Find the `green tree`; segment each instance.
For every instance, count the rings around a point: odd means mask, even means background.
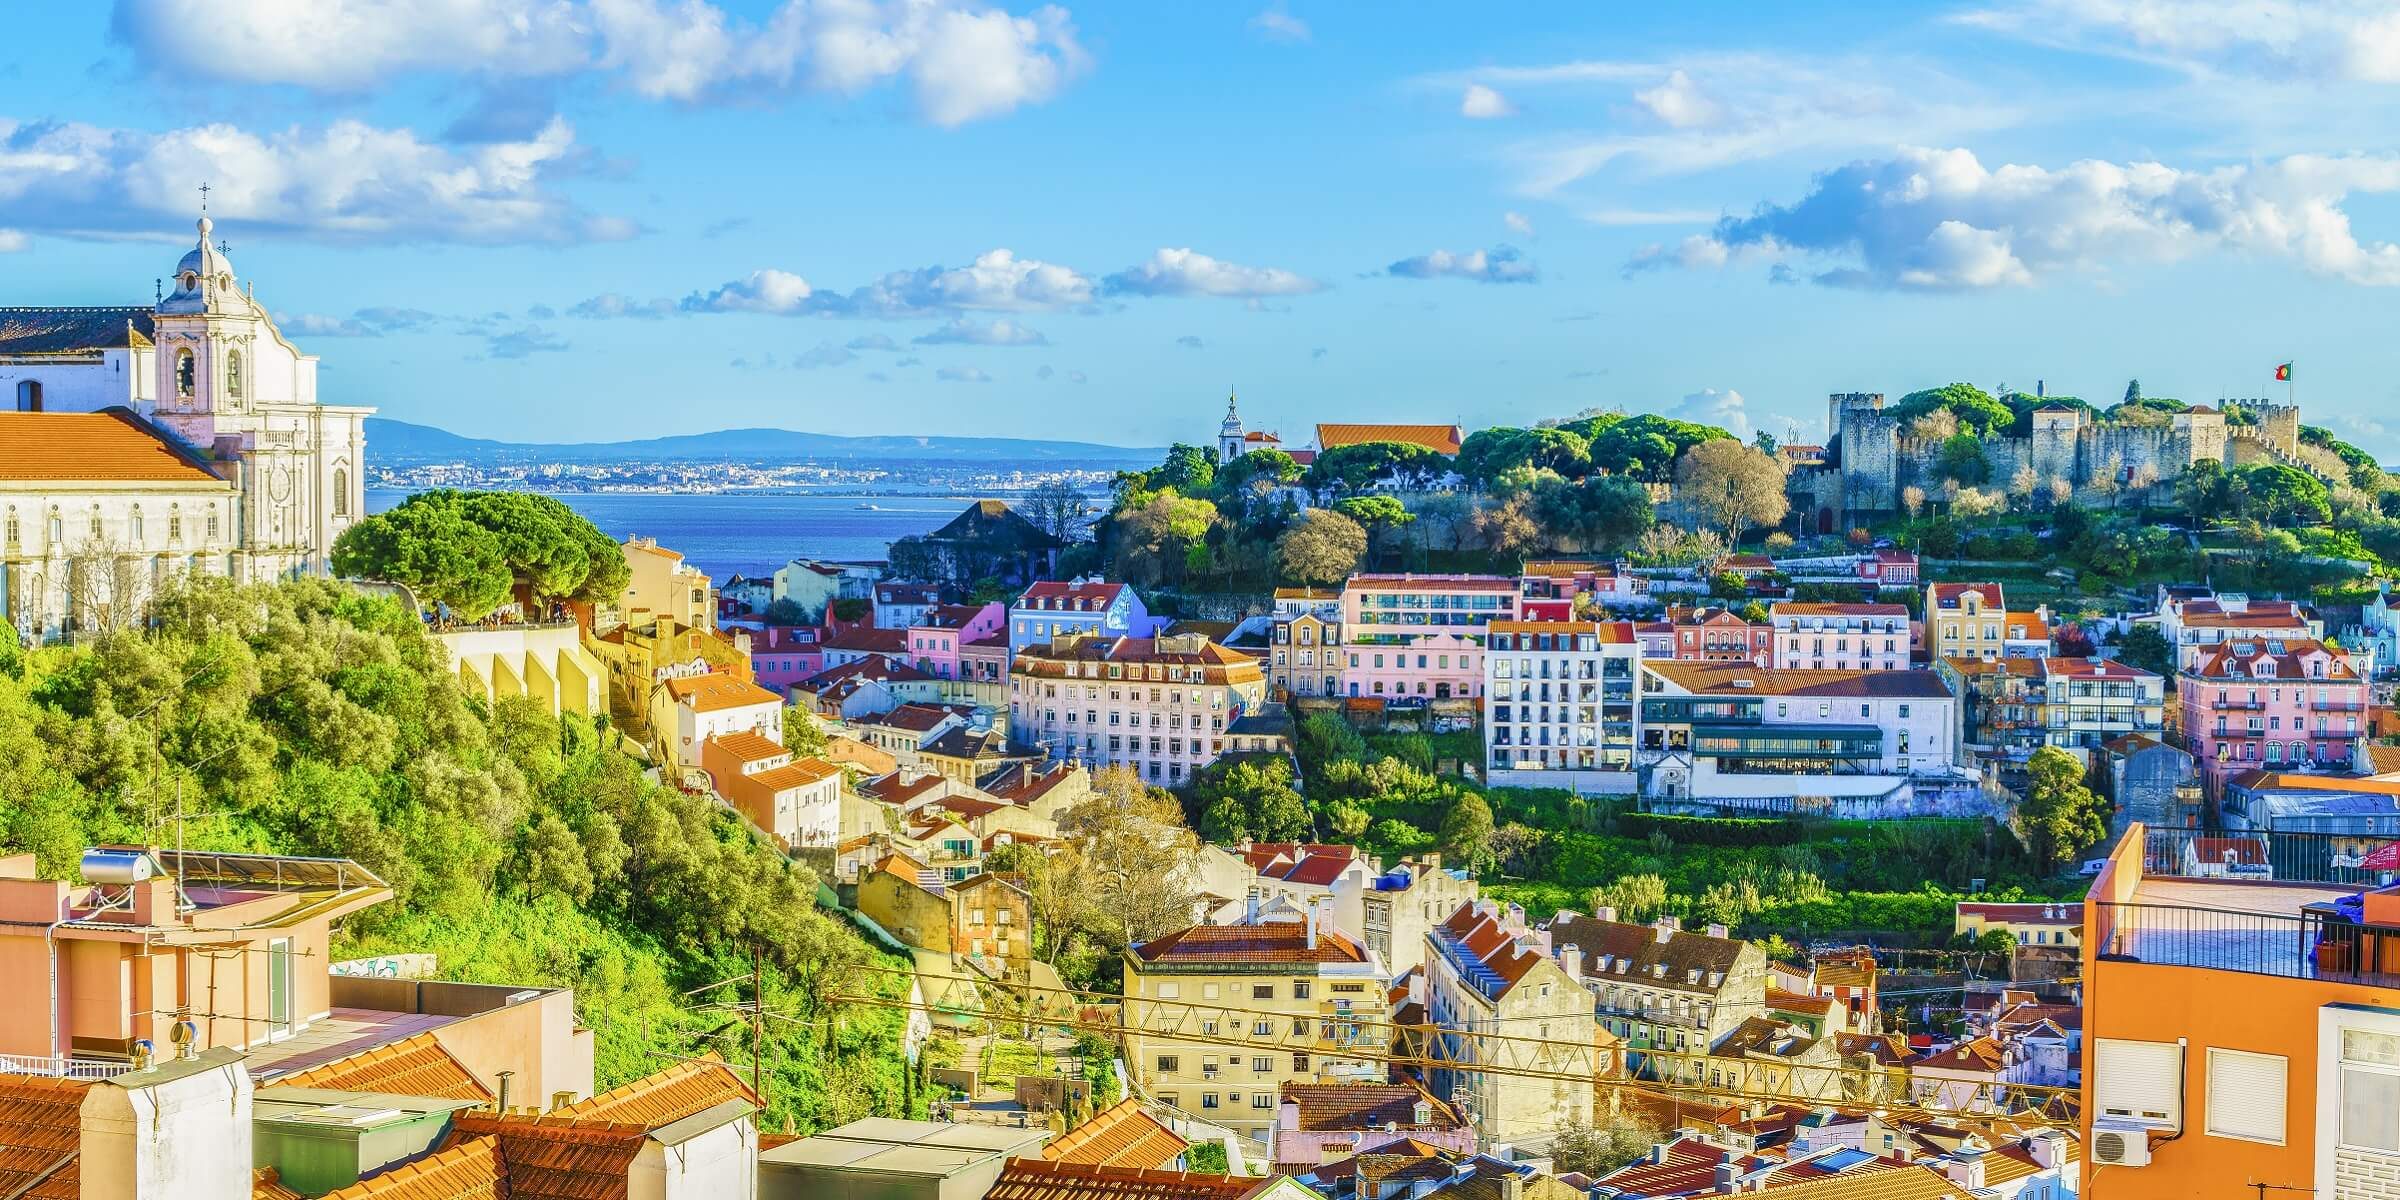
[[[2138,404],[2143,398],[2140,381],[2136,378],[2128,381],[2121,403],[2127,405]]]
[[[424,603],[444,605],[463,618],[478,619],[506,602],[513,579],[501,540],[489,530],[468,521],[453,504],[442,503],[404,503],[396,508],[361,519],[337,536],[330,560],[337,576],[399,582],[411,588]]]
[[[2271,525],[2322,524],[2331,519],[2330,494],[2324,483],[2306,471],[2278,463],[2262,463],[2242,470],[2242,481],[2250,512],[2260,520]]]
[[[2155,624],[2140,624],[2134,626],[2125,634],[2118,647],[2117,658],[2130,665],[2164,676],[2172,674],[2173,665],[2172,648],[2163,632]]]
[[[1428,482],[1450,467],[1450,458],[1428,448],[1410,443],[1366,442],[1320,451],[1304,474],[1303,483],[1312,492],[1321,496],[1352,495],[1363,491],[1386,479],[1397,478],[1405,482]]]
[[[1904,425],[1935,410],[1946,410],[1956,418],[1960,430],[1982,436],[2005,433],[2013,427],[2017,414],[2008,406],[1972,384],[1960,382],[1910,393],[1902,398],[1892,410],[1895,419]]]
[[[782,743],[786,749],[799,756],[822,756],[827,748],[827,737],[813,715],[802,707],[788,706],[783,710],[782,729]]]
[[[1171,488],[1149,495],[1140,506],[1118,513],[1115,545],[1122,574],[1149,583],[1177,581],[1190,572],[1194,550],[1205,551],[1205,538],[1218,519],[1217,507],[1207,500],[1186,498]]]
[[[2034,752],[2027,765],[2028,787],[2017,816],[2027,832],[2036,860],[2052,870],[2065,866],[2082,850],[2107,838],[2110,805],[2084,784],[2084,767],[2073,755],[2058,747],[2046,746]]]
[[[1493,816],[1489,805],[1479,793],[1463,790],[1456,797],[1441,822],[1440,837],[1445,853],[1456,857],[1457,861],[1471,866],[1483,863],[1487,858],[1494,831]]]
[[[1339,582],[1355,572],[1368,547],[1367,533],[1358,522],[1336,510],[1319,508],[1303,513],[1275,544],[1275,561],[1281,577],[1303,585],[1326,585]]]
[[[1169,450],[1161,466],[1149,473],[1147,491],[1171,490],[1187,496],[1206,495],[1214,485],[1218,466],[1213,450],[1177,442]]]
[[[1669,892],[1665,879],[1657,874],[1644,873],[1619,876],[1614,882],[1594,889],[1591,896],[1591,904],[1595,911],[1605,908],[1614,910],[1618,920],[1628,922],[1643,922],[1666,911]]]
[[[1944,441],[1940,449],[1939,470],[1942,475],[1965,486],[1979,486],[1988,479],[1989,469],[1981,439],[1972,434],[1963,432]]]
[[[1689,448],[1714,440],[1732,440],[1734,435],[1722,428],[1645,413],[1632,416],[1602,414],[1571,422],[1560,428],[1583,435],[1590,441],[1591,469],[1651,482],[1668,482],[1672,477],[1678,460]]]
[[[1579,433],[1557,428],[1528,429],[1496,427],[1467,436],[1457,457],[1456,468],[1464,478],[1487,486],[1509,471],[1528,468],[1551,471],[1568,478],[1579,477],[1591,468],[1589,441]]]
[[[1677,470],[1676,494],[1708,523],[1723,531],[1727,546],[1737,546],[1744,531],[1781,522],[1790,508],[1785,489],[1786,469],[1780,461],[1735,440],[1722,439],[1702,443],[1685,452]]]

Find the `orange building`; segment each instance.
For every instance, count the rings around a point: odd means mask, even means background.
[[[2084,974],[2085,1197],[2176,1197],[2315,1195],[2326,1200],[2386,1200],[2400,1191],[2400,893],[2360,893],[2359,887],[2164,875],[2145,871],[2145,829],[2136,823],[2098,874],[2085,904],[2080,965]]]

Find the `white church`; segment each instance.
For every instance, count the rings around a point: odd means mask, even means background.
[[[45,641],[128,621],[167,574],[191,570],[254,582],[326,571],[333,539],[363,513],[364,422],[372,408],[319,404],[315,358],[292,345],[237,276],[204,215],[197,244],[176,266],[173,290],[150,308],[0,308],[0,616],[24,642]]]

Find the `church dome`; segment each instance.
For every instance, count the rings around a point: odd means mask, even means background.
[[[189,274],[212,280],[233,275],[233,268],[229,259],[214,247],[210,240],[214,222],[204,216],[198,220],[199,243],[180,260],[176,269],[176,277],[180,283]]]

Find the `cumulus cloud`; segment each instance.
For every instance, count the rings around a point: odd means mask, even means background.
[[[1418,279],[1453,277],[1488,283],[1509,283],[1532,282],[1538,279],[1538,269],[1513,247],[1502,245],[1491,249],[1456,253],[1446,250],[1438,250],[1392,263],[1385,271],[1391,276]]]
[[[743,279],[728,282],[706,293],[696,292],[684,298],[675,308],[685,312],[706,313],[739,312],[790,315],[805,312],[815,291],[802,276],[768,267],[757,271]]]
[[[2153,162],[2122,164],[2087,159],[2055,170],[2018,164],[1987,168],[1968,150],[1908,149],[1889,159],[1857,161],[1821,175],[1807,194],[1793,204],[1763,204],[1752,217],[1723,219],[1711,232],[1639,252],[1629,269],[1669,266],[1712,268],[1739,261],[1804,260],[1817,265],[1809,277],[1819,284],[1880,289],[1977,290],[2024,284],[2117,261],[2167,261],[2214,250],[2290,260],[2313,274],[2363,285],[2400,286],[2400,244],[2359,241],[2343,204],[2351,195],[2400,193],[2400,155],[2295,156],[2264,163],[2185,171]]]
[[[1281,268],[1253,267],[1222,261],[1186,248],[1161,248],[1147,261],[1106,277],[1103,289],[1111,295],[1167,296],[1207,296],[1231,298],[1259,298],[1305,294],[1322,289],[1322,283]]]
[[[993,382],[993,377],[978,367],[946,366],[937,369],[936,378],[946,382],[985,383]]]
[[[566,310],[569,316],[584,319],[656,319],[675,314],[677,308],[672,301],[663,299],[643,301],[612,292],[594,296],[573,304]]]
[[[1463,89],[1459,109],[1461,116],[1471,119],[1483,120],[1504,118],[1515,114],[1517,110],[1511,102],[1498,91],[1484,84],[1469,84]]]
[[[2037,0],[2012,0],[1958,15],[1957,21],[2049,46],[2144,61],[2198,75],[2221,74],[2320,81],[2328,79],[2378,83],[2400,82],[2400,9],[2362,0]]]
[[[1686,395],[1662,414],[1676,419],[1721,427],[1739,437],[1748,438],[1751,433],[1751,421],[1746,401],[1737,390],[1707,388]]]
[[[1313,33],[1305,21],[1289,13],[1282,4],[1276,4],[1258,13],[1249,20],[1248,27],[1253,33],[1268,40],[1297,43],[1309,42]]]
[[[797,369],[813,369],[845,365],[856,360],[858,356],[853,351],[831,341],[819,341],[815,346],[795,357],[792,365]]]
[[[955,318],[936,329],[912,339],[916,345],[960,344],[990,346],[1026,346],[1047,345],[1047,338],[1039,332],[1005,318],[983,323],[964,317]]]
[[[1665,80],[1654,87],[1635,91],[1633,99],[1670,128],[1685,129],[1712,124],[1719,118],[1721,110],[1715,101],[1704,92],[1683,69],[1672,69]]]
[[[492,334],[487,339],[487,356],[498,359],[522,359],[538,353],[565,352],[570,346],[563,338],[535,326]]]
[[[120,236],[128,232],[154,233],[188,221],[196,200],[194,181],[211,180],[210,210],[222,229],[265,229],[338,240],[396,239],[472,243],[561,243],[631,237],[636,228],[627,220],[585,212],[551,188],[553,177],[573,167],[579,153],[569,124],[554,117],[531,139],[452,147],[422,140],[415,133],[342,118],[318,129],[295,126],[265,134],[219,122],[156,133],[67,122],[21,122],[0,116],[0,205],[17,225],[73,236]]]
[[[962,268],[934,266],[894,272],[837,300],[827,299],[828,308],[851,315],[909,316],[962,310],[1042,310],[1085,304],[1094,297],[1094,282],[1072,268],[1018,257],[1006,248],[987,251]]]
[[[649,99],[691,103],[755,99],[761,92],[800,89],[851,96],[888,83],[907,88],[924,119],[950,127],[1047,100],[1090,67],[1068,11],[1046,4],[1025,14],[959,0],[787,0],[756,22],[708,0],[257,0],[232,6],[209,0],[118,0],[114,31],[144,65],[163,75],[249,83],[292,84],[328,92],[363,92],[401,74],[466,74],[488,79],[524,79],[596,72]]]

